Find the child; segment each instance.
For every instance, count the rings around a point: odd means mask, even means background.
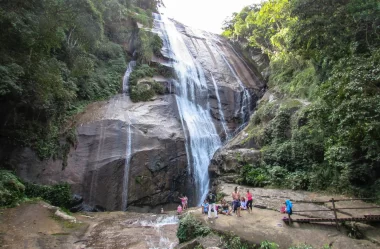
[[[209,205],[207,199],[205,199],[203,204],[202,205],[202,214],[207,214],[208,212]]]
[[[177,214],[180,215],[182,214],[182,208],[180,204],[177,208]]]
[[[241,207],[242,210],[246,210],[247,208],[247,202],[246,202],[244,197],[241,197],[241,203],[240,201]]]

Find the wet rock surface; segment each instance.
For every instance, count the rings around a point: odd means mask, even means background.
[[[202,67],[207,80],[210,102],[210,109],[220,135],[224,136],[220,121],[221,119],[221,112],[223,112],[230,134],[241,124],[241,110],[243,107],[244,92],[242,86],[248,90],[250,99],[249,105],[245,111],[247,115],[255,108],[257,102],[262,96],[266,84],[261,75],[253,71],[245,61],[240,53],[224,38],[218,35],[191,28],[182,24],[177,22],[176,25],[178,30],[183,34],[182,37],[189,49],[192,55]],[[222,110],[219,109],[216,95],[216,89],[219,94]],[[218,89],[214,87],[212,78],[214,78]]]
[[[45,184],[52,184],[65,181],[71,184],[73,192],[82,196],[85,204],[92,206],[99,205],[108,210],[121,210],[124,187],[123,179],[127,155],[130,153],[130,164],[128,184],[128,204],[152,206],[173,201],[178,194],[185,192],[187,161],[182,127],[177,117],[177,112],[174,97],[170,95],[145,103],[132,103],[127,96],[119,95],[109,100],[92,104],[87,108],[85,112],[77,117],[77,146],[70,151],[66,168],[62,169],[62,160],[55,160],[40,161],[30,149],[15,152],[13,162],[17,166],[17,174],[27,181]],[[128,148],[128,137],[131,136],[132,147]],[[130,134],[128,129],[130,124]]]
[[[104,248],[113,249],[125,249],[132,248],[136,249],[161,248],[174,248],[178,243],[176,236],[178,218],[173,214],[160,215],[123,212],[97,213],[75,213],[76,223],[60,219],[52,216],[54,211],[49,209],[47,203],[39,202],[37,203],[24,203],[18,207],[6,209],[0,212],[0,247],[14,249],[24,248],[33,249],[49,249],[53,248],[70,249],[85,249],[83,248],[96,249]]]
[[[84,240],[86,245],[84,248],[108,248],[112,249],[131,248],[147,249],[150,248],[173,248],[178,244],[178,240],[176,237],[178,218],[172,215],[165,215],[143,214],[131,213],[113,212],[113,213],[106,215],[99,213],[91,218],[83,217],[82,219],[88,220],[91,225],[85,236],[81,239]]]

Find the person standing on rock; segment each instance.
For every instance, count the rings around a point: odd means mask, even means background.
[[[186,209],[187,201],[187,197],[185,196],[179,197],[180,201],[181,199],[182,209],[185,210]]]
[[[233,207],[234,212],[236,212],[237,216],[240,217],[241,217],[240,210],[240,192],[239,194],[238,189],[239,188],[235,187],[235,191],[233,193],[232,191]]]
[[[210,191],[207,197],[207,201],[209,202],[208,213],[208,217],[210,220],[211,216],[211,211],[213,208],[214,212],[215,218],[219,218],[218,217],[217,209],[215,204],[216,202],[216,198],[215,194],[214,194]]]
[[[185,209],[188,209],[188,199],[186,195],[184,196],[185,204],[184,202],[185,206]]]
[[[247,209],[249,213],[252,213],[252,206],[253,200],[252,195],[249,191],[248,189],[247,191],[247,195],[246,193],[247,201]]]

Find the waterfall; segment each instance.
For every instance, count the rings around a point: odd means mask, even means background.
[[[130,163],[132,147],[132,141],[131,124],[131,120],[128,114],[129,113],[127,113],[129,120],[129,122],[127,128],[127,136],[126,153],[126,157],[124,165],[123,185],[122,194],[122,210],[126,210],[127,208],[128,202],[128,193],[129,175]],[[133,70],[136,65],[136,61],[130,61],[129,63],[123,79],[123,92],[124,96],[129,94],[129,77]]]
[[[213,122],[208,107],[208,96],[207,85],[203,70],[199,64],[194,60],[180,34],[173,23],[164,16],[158,18],[155,14],[155,21],[156,29],[160,29],[161,35],[164,41],[164,50],[166,45],[171,54],[172,64],[178,80],[176,83],[175,95],[181,121],[184,127],[189,163],[191,163],[190,168],[192,168],[195,180],[195,200],[196,204],[201,204],[206,196],[209,189],[209,179],[208,168],[210,160],[216,151],[221,145],[220,139]],[[185,133],[188,132],[188,137]]]
[[[125,94],[129,95],[129,80],[130,74],[131,74],[133,70],[136,65],[136,61],[130,61],[126,70],[125,74],[123,78],[123,93],[127,93]]]
[[[132,139],[131,126],[131,122],[129,119],[129,123],[127,129],[127,138],[126,153],[126,157],[124,167],[123,185],[122,200],[122,210],[124,210],[125,211],[127,209],[128,195],[129,172],[130,167],[130,163],[132,146]]]
[[[251,105],[251,97],[248,90],[246,88],[239,78],[237,74],[231,65],[226,58],[224,54],[221,50],[222,49],[217,49],[219,53],[227,65],[234,77],[236,79],[242,90],[243,96],[240,110],[240,114],[242,121],[243,124],[245,124],[249,119],[251,113],[250,109]]]
[[[218,106],[219,113],[222,125],[223,128],[226,136],[226,142],[229,138],[228,127],[227,127],[223,111],[221,103],[219,94],[217,85],[215,80],[211,72],[211,76],[213,84],[215,89],[215,93],[217,98]]]

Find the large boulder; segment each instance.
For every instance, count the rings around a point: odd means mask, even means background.
[[[245,165],[254,165],[261,160],[261,154],[259,150],[249,149],[237,149],[231,150],[224,147],[219,150],[214,156],[210,163],[209,169],[209,173],[212,180],[212,185],[217,185],[221,181],[232,183],[236,182],[239,176],[241,168]]]

